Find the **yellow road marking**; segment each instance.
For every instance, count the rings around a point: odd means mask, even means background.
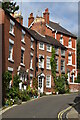
[[[69,107],[61,111],[58,115],[58,120],[62,120],[62,115],[67,111],[73,107],[71,106],[69,106]]]

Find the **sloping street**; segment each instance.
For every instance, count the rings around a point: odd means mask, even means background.
[[[10,109],[4,113],[3,112],[2,118],[57,118],[58,113],[62,110],[68,107],[69,105],[69,103],[73,102],[76,97],[78,94],[71,94],[69,95],[59,95],[55,96],[54,94],[54,96],[50,95],[52,96],[47,96],[37,99],[33,101],[28,101],[28,102],[21,105],[19,105]]]

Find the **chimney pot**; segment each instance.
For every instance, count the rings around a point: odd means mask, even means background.
[[[33,13],[30,13],[30,17],[33,17]]]
[[[30,15],[28,19],[28,28],[34,20],[33,13],[30,13]]]
[[[45,18],[45,23],[49,24],[49,13],[48,8],[46,8],[44,13],[43,14],[44,20]]]
[[[47,9],[46,7],[45,12],[48,12],[48,8]]]

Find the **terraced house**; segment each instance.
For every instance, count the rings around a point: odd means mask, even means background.
[[[43,17],[41,17],[37,16],[34,20],[33,13],[31,13],[29,18],[28,19],[28,27],[27,29],[24,25],[23,27],[23,18],[21,15],[17,14],[11,15],[1,9],[0,8],[0,12],[2,15],[2,20],[0,20],[0,24],[2,25],[2,50],[3,51],[2,56],[3,60],[2,67],[3,72],[7,70],[11,72],[12,76],[17,73],[20,77],[21,80],[23,81],[27,81],[28,85],[30,85],[30,87],[33,87],[33,78],[38,77],[38,88],[41,93],[45,92],[46,94],[50,94],[55,91],[54,88],[54,82],[53,78],[51,74],[51,68],[50,64],[51,52],[52,46],[54,46],[56,53],[56,73],[57,77],[62,74],[68,73],[68,79],[69,83],[74,83],[75,78],[77,77],[76,68],[76,41],[77,37],[63,28],[57,23],[51,22],[49,19],[49,12],[47,8],[43,14]],[[22,82],[19,85],[19,89],[26,89],[26,85],[22,86]],[[42,57],[42,61],[41,59]]]
[[[76,57],[76,41],[77,37],[70,32],[64,28],[58,23],[56,23],[52,21],[50,21],[49,16],[50,14],[48,8],[44,10],[46,11],[44,12],[42,17],[38,16],[35,18],[34,19],[33,13],[31,13],[28,19],[29,23],[28,21],[28,28],[31,29],[32,29],[44,36],[47,35],[52,37],[58,41],[67,48],[66,57],[67,62],[66,63],[67,70],[68,76],[68,81],[70,85],[74,84],[75,81],[77,77],[77,70],[76,66],[77,66],[76,60],[77,62]],[[58,65],[62,66],[60,65],[62,65],[62,60],[60,64],[58,61]],[[63,52],[64,51],[60,52],[63,53]],[[61,68],[62,70],[62,67]]]

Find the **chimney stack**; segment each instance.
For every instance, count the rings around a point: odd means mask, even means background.
[[[21,12],[17,13],[16,11],[14,14],[10,14],[22,25],[23,25],[23,17],[21,16]]]
[[[49,24],[49,13],[48,8],[46,8],[44,13],[43,14],[44,20],[45,18],[45,23]]]
[[[33,13],[31,13],[28,19],[28,28],[34,20]]]

